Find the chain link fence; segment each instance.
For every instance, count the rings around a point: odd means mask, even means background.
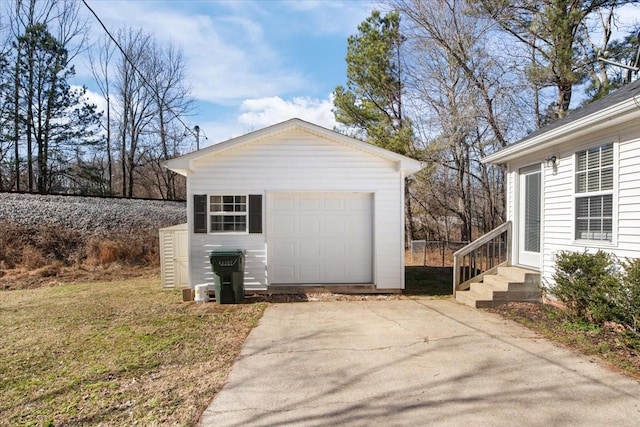
[[[466,245],[470,242],[458,241],[460,242],[442,241],[412,240],[406,261],[406,265],[411,266],[451,267],[453,266],[453,253]]]

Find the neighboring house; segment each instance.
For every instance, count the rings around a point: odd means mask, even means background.
[[[187,177],[189,285],[214,284],[209,258],[210,250],[219,249],[246,249],[245,286],[246,291],[267,289],[275,285],[285,289],[305,285],[356,287],[363,292],[395,292],[404,289],[404,178],[419,171],[422,165],[417,161],[298,119],[292,119],[168,161],[167,168]]]
[[[507,170],[507,218],[512,224],[511,264],[539,271],[544,281],[552,284],[556,254],[560,251],[594,251],[600,249],[620,257],[640,257],[640,81],[636,81],[599,100],[571,113],[566,117],[533,133],[517,143],[484,158],[483,162],[505,165]]]

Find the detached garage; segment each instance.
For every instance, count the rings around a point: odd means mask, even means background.
[[[362,291],[395,292],[404,289],[404,178],[420,170],[420,163],[414,160],[298,119],[291,120],[170,160],[167,164],[168,168],[187,177],[189,285],[214,284],[208,254],[215,249],[242,249],[246,250],[244,283],[247,291],[266,291],[271,287],[299,289],[299,285],[355,287]]]

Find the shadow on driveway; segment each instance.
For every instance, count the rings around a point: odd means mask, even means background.
[[[589,359],[558,347],[513,322],[457,304],[451,300],[407,299],[384,301],[319,302],[311,304],[278,304],[268,308],[259,325],[250,334],[225,386],[202,416],[203,426],[350,425],[592,425],[636,426],[640,417],[640,384],[600,366]]]

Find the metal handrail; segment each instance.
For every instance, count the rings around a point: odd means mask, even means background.
[[[509,265],[511,260],[512,225],[511,221],[507,221],[454,253],[453,256],[453,295],[464,286],[474,281],[479,281],[481,277],[497,269],[498,266]],[[495,256],[495,240],[502,237],[501,236],[506,233],[505,246],[505,259],[497,264],[492,263]],[[461,267],[465,267],[469,269],[469,277],[462,281]],[[494,257],[485,256],[489,253],[489,242],[494,246]],[[468,256],[469,260],[468,265],[462,265],[462,260]],[[482,271],[478,272],[476,267],[479,265]],[[500,247],[498,256],[503,251]],[[481,251],[484,247],[484,255]],[[478,258],[481,262],[477,263]],[[479,249],[481,253],[477,254]],[[488,267],[483,270],[483,267]]]

